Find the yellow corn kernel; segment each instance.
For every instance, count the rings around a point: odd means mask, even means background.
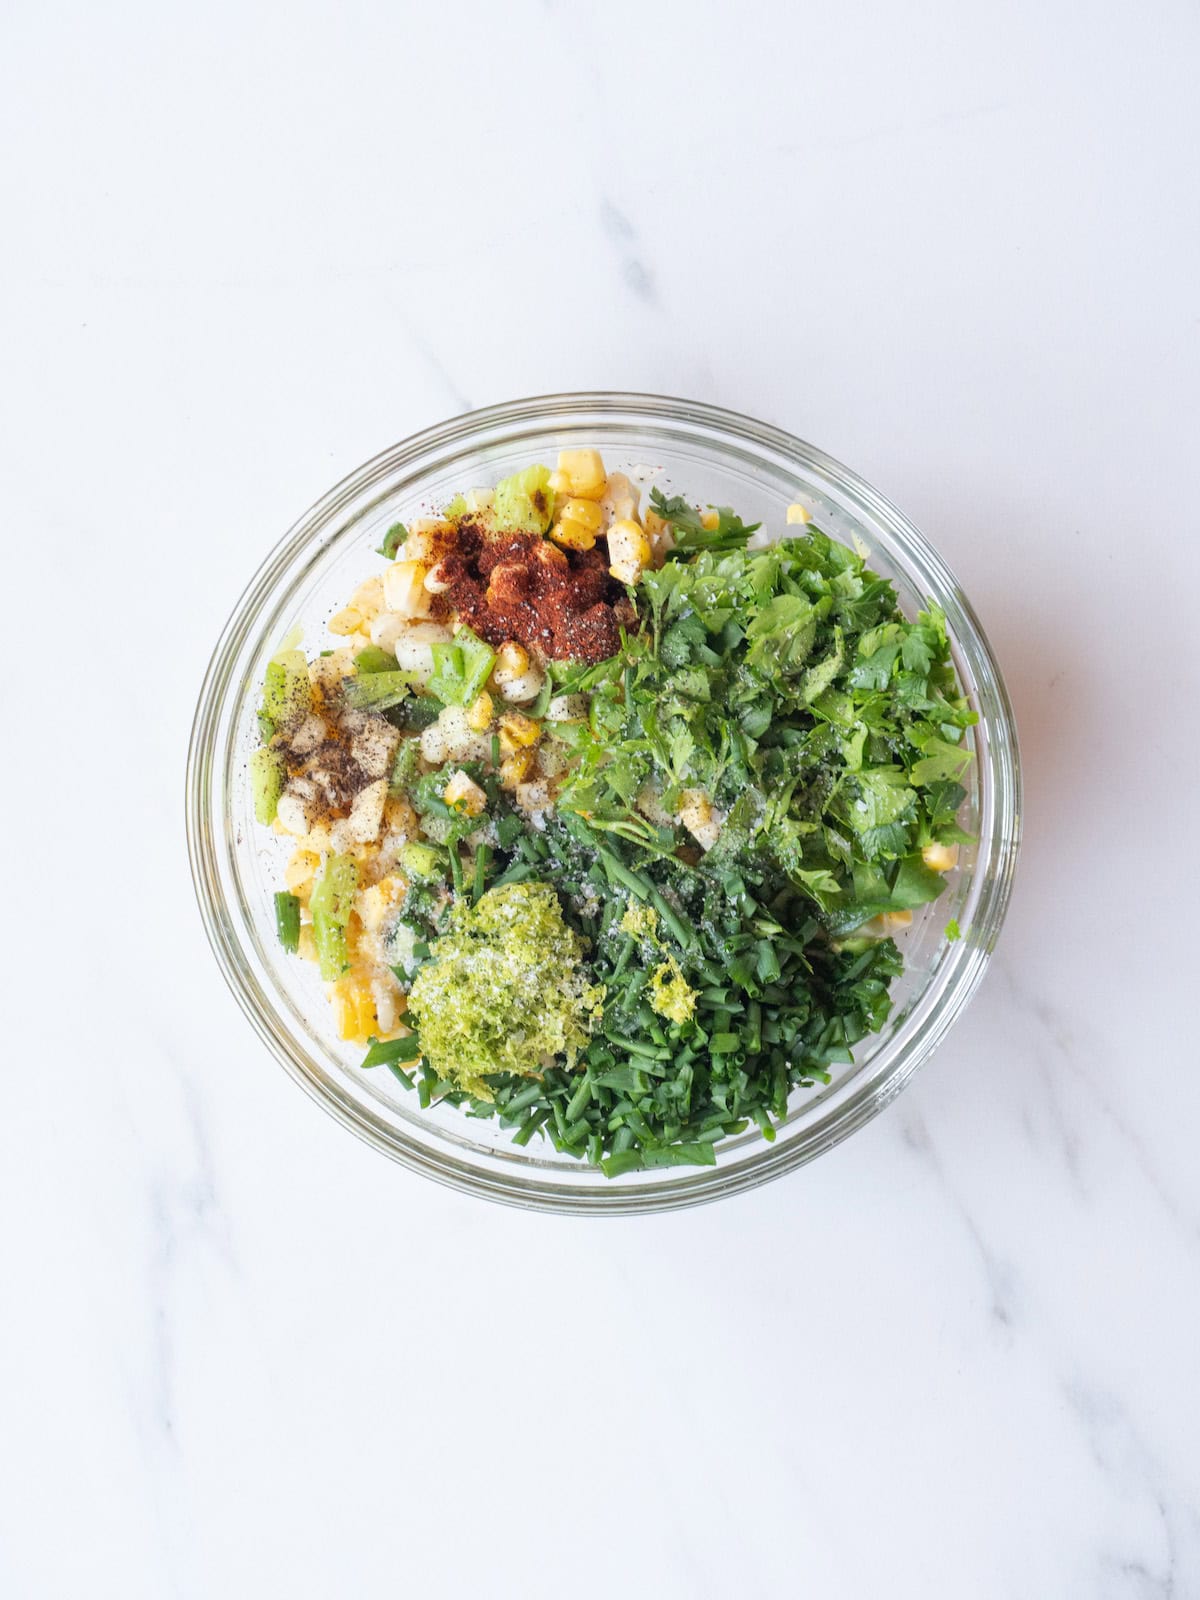
[[[945,873],[954,869],[958,864],[959,848],[957,844],[946,845],[933,842],[922,849],[922,857],[924,864],[936,873]]]
[[[560,515],[578,523],[594,532],[599,531],[603,524],[604,517],[603,510],[597,502],[581,498],[569,498],[560,509]]]
[[[493,670],[493,676],[498,685],[521,676],[529,669],[529,657],[527,651],[518,643],[511,641],[500,646]]]
[[[604,465],[599,452],[590,449],[560,451],[558,458],[558,476],[565,480],[563,488],[559,489],[552,476],[551,485],[557,493],[566,493],[573,497],[598,501],[604,494],[607,481]]]
[[[596,540],[595,534],[581,524],[570,519],[560,519],[551,528],[550,537],[557,545],[564,549],[580,551],[587,551],[594,547]]]
[[[593,547],[604,520],[603,512],[598,502],[580,498],[567,498],[558,510],[558,517],[549,535],[556,543],[569,549],[587,550]]]
[[[651,550],[649,542],[641,527],[629,518],[615,522],[610,528],[608,534],[608,545],[611,575],[619,581],[627,585],[636,584],[642,572],[651,562]]]
[[[367,623],[383,609],[384,602],[382,574],[375,574],[362,582],[350,597],[349,608],[357,611],[361,619]]]
[[[883,921],[888,931],[902,929],[911,926],[913,919],[912,911],[905,909],[883,914]]]
[[[653,538],[663,533],[667,527],[665,520],[652,508],[648,507],[644,512],[643,521],[646,534]]]
[[[450,809],[461,812],[469,816],[479,816],[484,811],[486,804],[486,793],[465,773],[457,770],[446,785],[443,794],[444,802]]]
[[[521,712],[511,711],[501,716],[499,723],[502,741],[507,737],[514,747],[520,748],[532,746],[536,743],[542,732],[540,723]]]
[[[302,847],[294,852],[287,865],[284,876],[286,888],[292,893],[305,897],[310,889],[314,878],[320,866],[320,856],[314,852]]]
[[[369,977],[352,971],[336,981],[330,990],[330,1000],[336,1028],[340,1037],[350,1042],[365,1043],[370,1036],[379,1034],[379,1023]]]
[[[787,525],[799,525],[806,524],[812,520],[810,514],[804,506],[798,503],[792,503],[787,507],[786,516]]]
[[[423,585],[428,570],[422,562],[409,560],[394,562],[383,577],[383,596],[389,612],[407,619],[412,619],[428,615],[432,597]]]
[[[494,703],[490,694],[485,691],[479,694],[469,709],[467,716],[468,726],[475,732],[485,732],[490,728],[494,714]]]
[[[384,602],[384,585],[382,576],[375,575],[366,580],[355,590],[346,607],[336,613],[329,623],[329,632],[341,636],[352,636],[363,633],[369,643],[369,626],[371,621],[382,610]]]
[[[362,619],[361,615],[352,607],[347,607],[335,614],[330,620],[328,626],[328,632],[341,636],[348,636],[356,634],[359,630]]]
[[[297,954],[303,959],[315,963],[319,960],[312,925],[308,924],[302,924],[299,931]]]
[[[535,753],[532,749],[525,748],[516,750],[500,763],[499,776],[501,787],[509,791],[515,790],[518,784],[522,783],[532,770]]]
[[[715,510],[710,508],[701,511],[699,519],[703,528],[708,531],[716,531],[720,523],[719,513]]]

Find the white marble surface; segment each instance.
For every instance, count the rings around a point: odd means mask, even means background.
[[[1179,0],[1025,3],[581,5],[36,4],[12,0],[0,18],[0,475],[4,563],[5,1106],[0,1123],[0,1595],[158,1600],[215,1596],[608,1597],[1187,1597],[1200,1595],[1200,1193],[1195,1015],[1198,474],[1197,10]],[[658,1219],[589,1226],[493,1209],[423,1183],[357,1144],[286,1081],[225,994],[194,910],[182,839],[182,770],[189,719],[209,649],[244,579],[295,515],[367,455],[447,413],[521,393],[620,386],[708,398],[788,426],[859,468],[922,524],[966,582],[1006,668],[1024,737],[1028,842],[995,969],[949,1043],[892,1110],[816,1166],[738,1202]]]

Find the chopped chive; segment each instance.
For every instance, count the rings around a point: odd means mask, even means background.
[[[385,1041],[372,1038],[366,1055],[360,1064],[364,1069],[383,1064],[391,1065],[396,1063],[414,1061],[420,1056],[420,1045],[416,1034],[411,1033],[402,1037]]]
[[[592,1092],[592,1086],[589,1076],[585,1073],[578,1087],[568,1103],[565,1114],[567,1121],[573,1124],[581,1117],[591,1098]]]

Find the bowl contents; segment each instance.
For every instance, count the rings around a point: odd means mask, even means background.
[[[612,1175],[642,1167],[715,1163],[718,1142],[756,1125],[771,1140],[795,1089],[826,1082],[862,1038],[883,1026],[902,959],[892,936],[941,891],[957,860],[971,712],[954,677],[944,618],[937,605],[906,619],[889,583],[792,505],[785,537],[771,544],[733,512],[639,489],[592,450],[566,450],[553,470],[537,464],[386,533],[373,570],[328,623],[337,644],[310,657],[289,637],[267,666],[249,774],[258,821],[293,841],[274,908],[281,944],[320,968],[340,1037],[366,1046],[363,1068],[388,1068],[424,1107],[445,1100],[474,1118],[497,1118],[518,1146],[538,1137]]]

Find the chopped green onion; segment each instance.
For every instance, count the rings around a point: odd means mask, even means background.
[[[369,1048],[360,1065],[365,1069],[380,1065],[393,1065],[397,1063],[415,1061],[420,1055],[420,1044],[416,1034],[410,1033],[399,1038],[383,1041],[373,1038],[369,1041]]]
[[[298,949],[300,926],[300,901],[295,895],[285,891],[275,893],[274,902],[276,928],[280,944],[287,951],[293,953]]]
[[[389,527],[376,553],[391,561],[395,558],[398,547],[407,540],[407,527],[401,522],[396,522]]]

